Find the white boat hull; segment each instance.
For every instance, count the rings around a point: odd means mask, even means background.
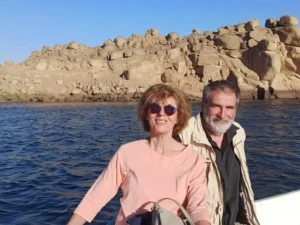
[[[260,225],[300,225],[300,221],[299,217],[300,213],[300,190],[291,192],[255,201],[255,205]],[[114,219],[107,223],[107,225],[114,225]]]
[[[291,192],[255,201],[256,209],[259,221],[261,225],[300,225],[300,221],[299,217],[300,213],[300,190]]]

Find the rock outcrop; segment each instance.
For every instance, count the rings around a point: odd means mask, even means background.
[[[292,16],[283,16],[278,19],[271,18],[265,21],[265,27],[261,26],[259,20],[255,19],[248,22],[219,28],[218,31],[206,31],[201,34],[198,29],[194,29],[191,34],[182,38],[176,33],[172,32],[165,36],[160,35],[156,28],[148,29],[145,35],[133,35],[127,38],[120,36],[112,40],[107,40],[100,46],[92,48],[74,41],[65,45],[45,46],[39,51],[35,51],[23,62],[16,64],[10,61],[4,63],[0,68],[0,101],[5,102],[36,101],[40,102],[59,101],[136,101],[142,92],[151,85],[162,82],[176,85],[188,94],[192,100],[200,100],[203,87],[210,80],[227,79],[238,84],[242,92],[242,98],[247,99],[300,98],[300,29],[298,25],[298,19]]]

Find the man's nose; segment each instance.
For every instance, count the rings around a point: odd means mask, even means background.
[[[219,114],[220,118],[225,118],[226,113],[226,109],[224,108],[220,108]]]

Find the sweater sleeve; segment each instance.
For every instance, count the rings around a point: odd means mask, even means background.
[[[84,218],[86,221],[91,222],[97,214],[116,194],[125,176],[124,170],[122,168],[121,164],[122,158],[120,155],[120,148],[115,154],[104,171],[101,174],[92,186],[88,191],[80,203],[75,210],[74,213]]]
[[[206,170],[206,166],[200,155],[197,158],[196,165],[195,163],[193,174],[190,181],[188,190],[187,199],[188,200],[186,209],[187,211],[190,215],[192,220],[195,222],[202,220],[204,220],[210,222],[209,210],[208,199],[208,191],[207,187]]]

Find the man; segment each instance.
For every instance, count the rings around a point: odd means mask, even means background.
[[[254,195],[251,186],[244,148],[244,144],[246,136],[244,130],[238,123],[234,122],[235,117],[240,95],[239,89],[226,80],[212,82],[205,86],[201,105],[201,111],[197,116],[190,119],[188,126],[180,135],[181,141],[185,144],[192,144],[195,150],[202,154],[207,166],[206,174],[208,183],[209,199],[211,222],[212,225],[233,225],[237,223],[244,224],[255,225],[259,224],[254,207]]]

